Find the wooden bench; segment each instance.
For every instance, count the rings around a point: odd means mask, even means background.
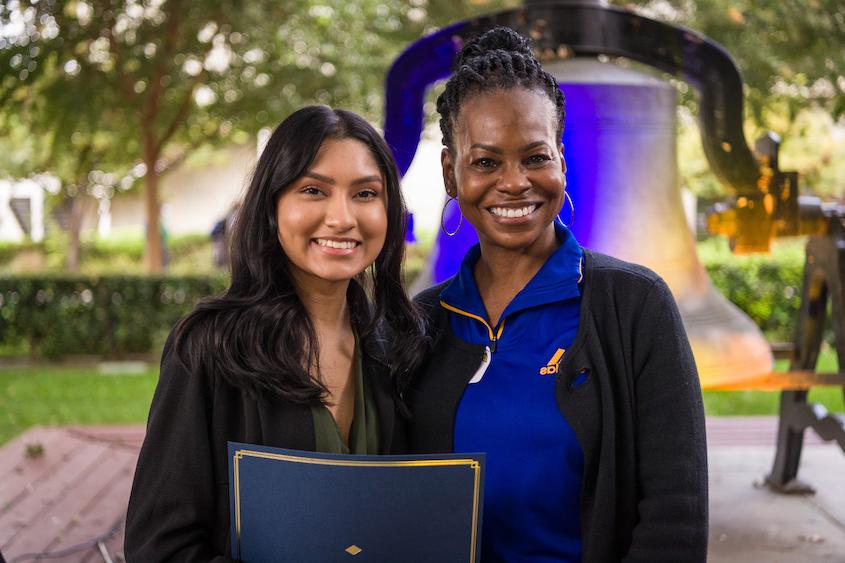
[[[772,490],[787,494],[815,494],[815,489],[807,483],[799,480],[797,476],[803,447],[805,430],[811,427],[823,441],[835,441],[845,453],[845,416],[829,413],[823,405],[807,402],[808,391],[813,387],[822,386],[841,387],[845,399],[845,373],[823,373],[807,370],[792,370],[787,372],[776,372],[703,386],[703,390],[738,391],[744,390],[781,391],[779,419],[775,455],[772,470],[765,478],[765,482]],[[792,343],[773,345],[773,354],[776,359],[791,359],[793,363],[815,363],[820,342],[817,337],[814,357],[803,357]]]

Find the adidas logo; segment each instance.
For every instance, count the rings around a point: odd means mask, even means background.
[[[540,368],[539,373],[541,375],[550,375],[557,374],[559,370],[559,364],[565,352],[565,350],[559,347],[554,354],[548,362],[547,365]]]

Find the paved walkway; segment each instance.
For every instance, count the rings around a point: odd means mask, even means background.
[[[817,494],[810,496],[793,496],[774,494],[760,484],[772,465],[777,418],[771,417],[718,417],[707,420],[708,429],[710,492],[710,561],[740,563],[799,563],[820,561],[845,562],[845,456],[838,446],[823,442],[811,430],[806,433],[799,478],[817,489]]]
[[[22,556],[48,551],[57,554],[68,552],[65,557],[50,558],[50,561],[71,562],[105,561],[101,549],[112,555],[121,553],[123,544],[122,525],[138,451],[144,435],[143,426],[110,428],[90,427],[32,428],[0,449],[0,550],[9,563]]]
[[[143,426],[126,427],[33,428],[0,449],[0,550],[10,563],[24,554],[48,551],[56,554],[66,551],[67,555],[49,560],[63,562],[104,562],[103,549],[114,562],[122,560],[122,524],[138,450],[143,437]],[[773,459],[776,422],[775,417],[721,417],[708,419],[710,479],[710,562],[800,563],[816,561],[845,562],[845,457],[838,447],[822,442],[808,431],[800,476],[818,489],[818,494],[810,497],[782,496],[754,486],[767,472]],[[41,445],[42,454],[28,457],[25,450]],[[97,546],[98,535],[104,541]]]

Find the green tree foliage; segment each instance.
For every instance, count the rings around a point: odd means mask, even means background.
[[[751,116],[759,126],[769,128],[783,111],[792,119],[803,109],[821,107],[836,119],[845,114],[845,4],[840,0],[638,0],[619,4],[635,4],[639,10],[652,17],[691,28],[721,43],[737,62],[747,87],[746,96]]]
[[[106,126],[110,111],[106,108],[93,116],[90,122],[78,118],[85,113],[65,111],[55,117],[51,114],[56,109],[37,107],[54,96],[38,95],[38,89],[48,82],[56,82],[46,75],[25,89],[24,103],[18,112],[0,114],[0,129],[4,134],[0,139],[0,174],[14,178],[28,177],[42,184],[48,191],[48,208],[60,210],[67,230],[68,246],[66,268],[71,271],[78,269],[80,258],[80,235],[84,210],[94,208],[101,199],[111,197],[119,184],[128,189],[135,181],[132,155],[117,149],[116,136],[113,128]],[[66,121],[74,121],[68,128]]]
[[[845,3],[840,0],[651,0],[620,1],[614,3],[627,6],[650,17],[688,27],[709,37],[723,45],[737,63],[745,83],[746,137],[750,142],[769,129],[782,137],[781,168],[800,172],[802,192],[828,197],[842,197],[845,186],[845,54]],[[719,197],[722,189],[711,173],[698,140],[695,124],[682,112],[679,153],[684,183],[699,195],[711,198]],[[687,93],[683,102],[695,111],[694,97]]]
[[[143,162],[147,241],[146,261],[150,272],[162,269],[158,189],[160,176],[200,146],[247,141],[260,127],[277,123],[282,117],[303,104],[317,102],[349,107],[376,119],[380,112],[382,78],[390,62],[408,43],[438,25],[502,6],[502,2],[426,0],[403,2],[324,0],[255,1],[163,0],[45,0],[26,2],[11,0],[0,5],[0,112],[26,114],[32,130],[51,131],[56,145],[72,153],[108,133],[109,162],[123,166],[131,162]]]

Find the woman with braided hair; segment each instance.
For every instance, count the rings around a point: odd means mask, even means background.
[[[646,268],[583,249],[558,216],[567,198],[563,152],[564,97],[553,77],[542,69],[525,38],[507,28],[495,28],[464,46],[457,69],[437,102],[443,136],[442,168],[447,193],[478,233],[479,243],[468,252],[456,276],[416,297],[429,316],[433,348],[424,366],[405,384],[404,396],[413,412],[409,440],[416,452],[487,452],[487,465],[481,554],[483,561],[705,561],[707,541],[707,475],[703,410],[695,365],[677,308],[665,281]]]

